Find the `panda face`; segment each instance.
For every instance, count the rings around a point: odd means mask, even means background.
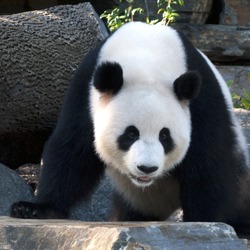
[[[166,155],[174,149],[174,144],[168,128],[162,128],[159,132],[158,141],[154,139],[150,140],[140,139],[140,131],[134,126],[128,126],[122,135],[118,137],[117,143],[119,149],[125,152],[128,152],[127,159],[127,166],[130,166],[130,178],[135,185],[143,186],[150,185],[157,176],[157,172],[160,168],[164,168],[163,163],[164,165],[164,154]],[[132,173],[136,170],[135,174]]]
[[[95,131],[95,146],[98,154],[108,167],[113,169],[128,177],[136,186],[143,187],[151,185],[159,178],[165,175],[171,169],[182,160],[186,153],[190,142],[190,117],[188,105],[179,101],[171,90],[166,89],[162,92],[148,86],[138,87],[133,87],[123,88],[120,92],[113,96],[107,101],[99,92],[94,91],[92,96],[96,101],[93,115]]]
[[[185,53],[181,40],[176,31],[168,27],[149,25],[135,22],[125,25],[112,35],[104,44],[99,54],[98,63],[93,76],[90,89],[90,105],[94,128],[95,148],[98,155],[106,164],[110,173],[119,173],[130,179],[132,183],[139,187],[150,186],[158,179],[165,175],[184,158],[190,143],[191,126],[190,122],[189,101],[198,95],[200,86],[200,78],[197,72],[187,72]]]

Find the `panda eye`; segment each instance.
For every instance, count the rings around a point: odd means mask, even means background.
[[[126,128],[123,134],[119,136],[117,140],[118,146],[119,149],[123,151],[128,151],[129,149],[133,144],[133,143],[139,139],[139,130],[134,126],[130,126]]]
[[[169,129],[165,128],[161,129],[161,130],[159,134],[159,140],[161,141],[165,141],[169,139],[170,137],[170,133]]]
[[[130,126],[126,128],[125,133],[127,137],[128,138],[135,141],[136,140],[138,140],[139,136],[139,132],[137,128],[133,126]]]

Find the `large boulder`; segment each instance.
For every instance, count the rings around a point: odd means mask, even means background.
[[[58,6],[40,11],[34,11],[11,15],[0,16],[0,97],[1,103],[0,116],[1,120],[0,125],[0,161],[10,167],[15,168],[26,163],[39,163],[42,150],[44,143],[54,127],[58,115],[58,111],[70,79],[82,59],[90,49],[94,47],[109,34],[89,2],[77,5],[72,5]]]
[[[247,241],[237,237],[232,227],[222,223],[192,223],[140,222],[134,223],[130,222],[104,223],[94,223],[76,222],[60,220],[18,220],[6,218],[0,218],[0,248],[16,250],[25,249],[49,249],[53,250],[60,249],[84,249],[88,250],[97,249],[109,250],[128,249],[128,250],[137,249],[160,250],[165,249],[174,250],[178,249],[193,250],[207,249],[220,250],[240,250],[247,249]]]

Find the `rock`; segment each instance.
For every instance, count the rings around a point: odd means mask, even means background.
[[[110,211],[112,203],[112,185],[108,177],[107,177],[102,180],[102,181],[97,189],[94,193],[90,200],[87,202],[81,202],[78,204],[71,210],[70,219],[86,221],[107,221],[108,218],[110,214]]]
[[[16,172],[25,180],[27,184],[31,186],[34,191],[36,190],[38,182],[39,175],[40,169],[40,165],[38,164],[25,164],[16,169]]]
[[[242,109],[236,109],[235,112],[236,116],[237,116],[242,128],[247,141],[249,154],[250,157],[250,111]]]
[[[222,75],[224,79],[229,85],[229,86],[231,93],[236,93],[240,95],[242,95],[244,90],[250,92],[250,66],[217,66],[217,68]]]
[[[2,217],[0,220],[0,249],[7,249],[17,250],[28,249],[84,249],[88,250],[97,249],[107,250],[112,249],[116,250],[121,249],[126,249],[130,250],[134,249],[161,250],[165,249],[172,250],[198,250],[203,249],[224,250],[240,250],[246,249],[246,241],[237,237],[232,227],[222,223],[191,223],[141,222],[133,223],[129,222],[105,223],[92,223],[58,220],[21,220]]]
[[[215,25],[209,24],[205,25],[191,24],[186,24],[176,23],[172,25],[184,33],[190,38],[194,45],[207,55],[212,61],[217,62],[225,62],[236,63],[240,64],[249,63],[250,57],[250,27],[244,26]]]
[[[33,196],[33,192],[31,187],[13,170],[9,169],[9,168],[2,164],[0,164],[0,214],[1,216],[5,215],[5,216],[9,215],[9,209],[12,204],[17,201],[22,200],[28,201],[32,200]],[[1,242],[0,245],[1,246]]]
[[[220,15],[220,24],[233,25],[243,25],[250,26],[250,21],[249,17],[250,9],[250,1],[248,0],[242,0],[238,1],[232,0],[223,0],[223,3],[224,7],[222,12]]]
[[[97,0],[1,0],[0,3],[0,15],[17,13],[34,10],[39,10],[47,8],[58,5],[72,4],[76,4],[84,2],[90,2],[94,7],[98,14],[102,14],[105,10],[112,8],[115,4],[116,0],[107,0],[103,1]]]
[[[232,94],[236,94],[239,96],[244,97],[246,90],[249,94],[250,92],[250,66],[217,66],[217,68],[220,72],[227,83]],[[239,105],[241,104],[238,99],[233,99],[234,104],[236,107],[240,107],[243,108]]]
[[[58,6],[40,11],[27,12],[13,15],[0,16],[0,96],[1,104],[0,115],[1,119],[0,128],[0,161],[10,167],[15,168],[26,163],[39,163],[42,150],[44,143],[54,127],[66,88],[72,75],[87,52],[105,38],[108,34],[106,29],[89,2],[77,5],[72,5]]]
[[[173,7],[177,12],[179,15],[176,21],[182,23],[191,23],[202,24],[206,23],[206,21],[211,11],[211,9],[213,1],[211,0],[190,0],[188,1],[184,1],[184,5],[183,6],[177,5],[173,5]]]

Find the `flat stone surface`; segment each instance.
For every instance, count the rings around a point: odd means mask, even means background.
[[[91,223],[63,220],[28,220],[14,219],[6,217],[0,217],[0,249],[22,250],[33,249],[69,249],[104,250],[112,249],[116,250],[120,249],[133,250],[131,249],[162,250],[166,249],[171,250],[192,250],[200,249],[227,250],[236,250],[247,249],[245,240],[237,237],[232,227],[222,223],[193,223],[141,222],[133,223],[129,222],[123,223],[118,222],[116,223]]]

